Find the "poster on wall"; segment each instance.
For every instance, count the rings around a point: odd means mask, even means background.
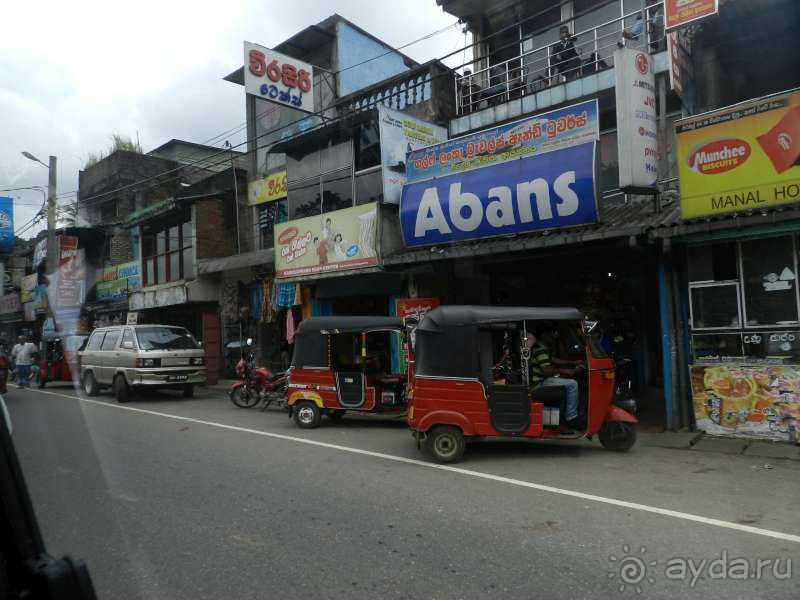
[[[442,142],[447,140],[447,129],[409,116],[379,104],[378,110],[379,118],[379,129],[383,186],[383,198],[385,203],[399,204],[403,185],[406,181],[406,172],[407,154],[413,151]]]
[[[694,412],[697,428],[709,434],[772,439],[776,441],[789,441],[789,432],[792,425],[796,428],[800,419],[800,366],[791,365],[777,366],[735,366],[731,365],[709,366],[692,365],[691,370],[691,384]]]
[[[427,313],[440,305],[440,298],[399,298],[395,300],[395,315],[404,319],[411,316],[419,322]],[[406,373],[407,369],[407,352],[404,344],[398,344],[398,368],[400,373]],[[414,331],[410,331],[410,342],[414,345]]]
[[[22,278],[20,284],[20,295],[22,303],[32,302],[34,300],[36,288],[38,284],[38,273],[33,273]]]
[[[265,47],[244,41],[244,76],[246,93],[259,97],[271,102],[309,112],[314,112],[313,67],[307,63],[287,56]]]
[[[688,24],[718,13],[718,0],[665,0],[664,4],[665,16],[665,24],[668,31],[682,27]]]
[[[655,194],[658,172],[658,149],[655,92],[655,79],[652,58],[647,52],[630,48],[621,48],[614,51],[618,159],[619,171],[619,188],[626,193]]]
[[[683,219],[747,210],[755,210],[800,201],[800,90],[741,103],[715,111],[676,121],[678,170],[681,193],[681,211]]]
[[[14,226],[13,205],[13,199],[10,197],[4,197],[0,196],[0,252],[9,253],[13,251],[15,244]]]
[[[276,277],[282,278],[370,267],[378,264],[376,245],[377,237],[377,205],[372,203],[279,224],[275,225],[275,265]]]
[[[118,300],[126,298],[130,292],[140,289],[141,283],[138,260],[109,267],[105,267],[102,273],[103,280],[97,283],[96,290],[96,300]]]

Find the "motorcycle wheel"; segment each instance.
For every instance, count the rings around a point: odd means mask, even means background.
[[[257,404],[259,400],[258,394],[247,385],[244,385],[231,391],[230,396],[231,401],[237,406],[241,408],[251,408]]]

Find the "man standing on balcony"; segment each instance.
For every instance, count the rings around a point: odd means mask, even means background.
[[[570,33],[568,27],[565,25],[560,27],[560,40],[554,46],[551,52],[551,56],[553,63],[553,67],[557,75],[563,75],[567,81],[571,80],[579,76],[581,63],[580,58],[575,48],[574,44],[576,37]]]

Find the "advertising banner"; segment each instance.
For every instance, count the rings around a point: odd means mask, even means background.
[[[668,31],[682,27],[690,23],[718,13],[718,0],[665,0],[664,4],[665,14],[665,24]]]
[[[275,263],[276,277],[283,278],[376,266],[378,262],[376,249],[377,217],[377,205],[372,203],[275,225]]]
[[[701,115],[676,121],[677,154],[681,196],[681,212],[684,219],[736,211],[755,210],[800,201],[800,90],[742,103]]]
[[[710,434],[765,438],[780,441],[789,441],[789,429],[793,424],[796,428],[800,419],[800,367],[792,365],[778,366],[705,366],[693,365],[691,369],[691,385],[695,418],[698,429]]]
[[[244,41],[244,76],[246,93],[254,95],[275,103],[292,107],[307,112],[314,112],[313,69],[310,64],[284,55],[262,46]]]
[[[140,289],[141,283],[138,261],[133,261],[115,266],[103,268],[103,281],[97,283],[96,292],[96,300],[117,300],[127,298],[129,293]]]
[[[618,157],[619,173],[619,188],[625,192],[642,194],[655,193],[658,171],[658,152],[655,89],[655,80],[652,59],[648,53],[630,48],[621,48],[614,51]]]
[[[287,172],[284,170],[269,175],[260,179],[252,181],[248,183],[248,200],[250,205],[255,205],[284,198],[287,196]]]
[[[383,199],[384,203],[399,204],[403,185],[406,181],[406,166],[408,153],[447,140],[447,129],[406,115],[379,104],[379,129],[383,186]]]
[[[599,129],[597,101],[593,100],[558,109],[469,135],[463,136],[437,145],[411,152],[408,157],[407,182],[411,183],[463,172],[562,149],[599,140]]]
[[[21,279],[20,290],[20,298],[22,303],[32,302],[34,300],[36,288],[38,284],[38,274],[34,273],[26,276]]]
[[[481,168],[406,185],[403,189],[400,216],[405,245],[409,247],[429,245],[594,223],[598,220],[594,172],[595,156],[595,142],[579,145]]]
[[[13,251],[15,244],[13,206],[13,199],[10,197],[0,197],[0,252],[9,253]]]
[[[426,313],[440,305],[440,300],[437,298],[399,298],[395,300],[395,315],[401,318],[412,317],[421,322]],[[404,344],[398,344],[398,373],[407,373],[407,350]],[[412,345],[414,342],[414,330],[410,333]]]
[[[33,264],[33,268],[35,269],[46,259],[47,251],[47,238],[43,238],[37,241],[34,249]]]
[[[682,66],[682,58],[678,33],[673,31],[672,33],[667,34],[667,40],[668,54],[670,63],[669,74],[670,88],[678,97],[683,97]]]

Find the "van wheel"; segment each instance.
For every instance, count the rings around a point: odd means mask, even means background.
[[[306,429],[312,429],[318,427],[321,421],[321,411],[315,403],[308,401],[300,401],[293,408],[293,420],[298,427]]]
[[[194,384],[188,384],[184,386],[183,385],[182,393],[182,397],[185,398],[192,398],[194,395],[195,388]]]
[[[451,426],[436,426],[429,432],[425,441],[425,449],[433,460],[440,463],[449,463],[456,462],[462,458],[465,450],[465,439],[463,433],[459,428]]]
[[[118,403],[122,403],[127,402],[129,398],[129,389],[126,381],[123,375],[117,375],[114,380],[113,387],[115,397]]]
[[[601,445],[608,450],[622,452],[629,450],[636,443],[636,431],[629,423],[623,422],[605,422],[601,428],[598,434]]]
[[[85,374],[83,382],[83,389],[87,396],[97,396],[99,392],[99,388],[97,384],[96,379],[91,371]]]

